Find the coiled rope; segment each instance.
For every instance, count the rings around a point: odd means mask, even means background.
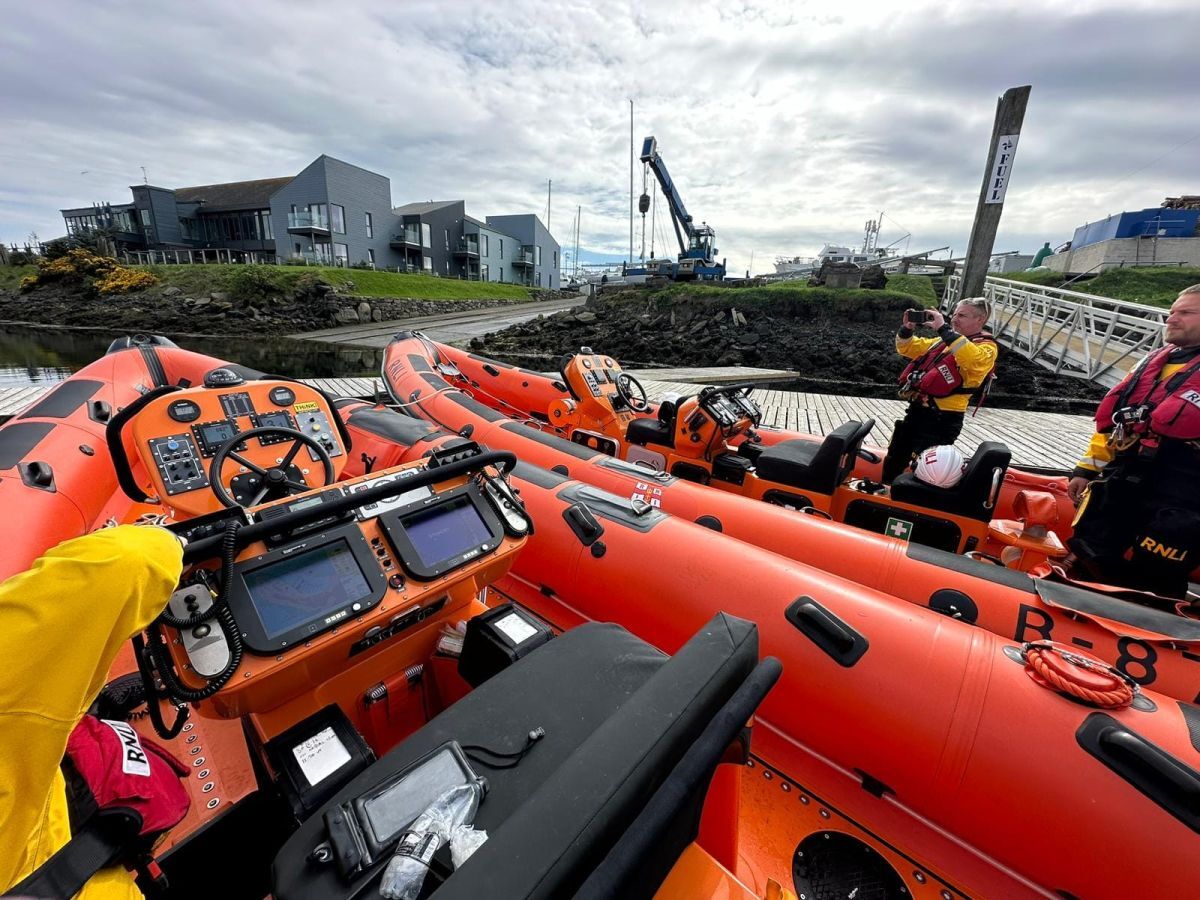
[[[1137,686],[1131,678],[1111,665],[1053,641],[1038,641],[1025,644],[1023,650],[1028,674],[1037,683],[1100,708],[1113,709],[1126,707],[1132,703]]]

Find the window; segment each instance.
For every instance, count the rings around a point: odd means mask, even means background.
[[[482,281],[490,281],[489,269],[489,265],[483,264],[485,265],[481,265],[480,272],[480,277]]]
[[[489,252],[488,235],[481,233],[479,236],[481,251],[480,249],[481,256],[488,256]],[[485,277],[484,280],[488,280]]]
[[[449,274],[450,270],[450,265],[449,260],[446,260],[444,264],[445,272],[447,274]]]
[[[499,280],[502,284],[504,281],[504,271],[503,267],[499,267]]]
[[[333,243],[334,257],[334,261],[337,266],[342,267],[349,267],[349,258],[348,245],[343,243]]]
[[[432,258],[429,256],[423,256],[423,270],[427,272],[432,272]],[[428,227],[427,225],[422,227]]]
[[[537,286],[541,286],[541,274],[542,273],[538,272],[535,279],[536,283]]]
[[[271,210],[264,210],[259,213],[261,220],[261,232],[264,240],[274,240],[273,229],[271,219]]]
[[[146,209],[139,210],[142,224],[145,228],[151,226],[150,210]]]
[[[341,234],[346,234],[344,206],[339,205],[330,205],[332,231]]]
[[[444,229],[445,248],[448,252],[450,248],[449,233],[448,229]]]
[[[556,249],[553,253],[553,268],[557,269],[558,265],[558,252]]]
[[[535,250],[535,264],[539,267],[542,263],[542,249],[540,245],[536,245]]]
[[[421,223],[422,246],[425,248],[431,248],[431,226],[426,223]],[[431,268],[431,264],[426,264],[425,268],[427,269]]]
[[[367,252],[368,256],[368,260],[372,268],[374,268],[376,264],[375,253],[374,249],[368,249]],[[368,223],[370,218],[370,214],[368,214]]]
[[[301,244],[297,242],[298,243],[294,243],[294,253],[296,256],[300,256],[302,252]]]
[[[314,250],[319,261],[327,264],[332,262],[332,256],[330,243],[325,242],[319,242],[314,245]]]
[[[309,211],[312,216],[311,223],[313,228],[329,228],[327,204],[319,203],[321,204],[309,204]]]
[[[499,257],[502,261],[504,257],[504,245],[503,238],[499,238]]]
[[[371,213],[367,212],[365,215],[365,222],[366,238],[373,238],[373,221]]]

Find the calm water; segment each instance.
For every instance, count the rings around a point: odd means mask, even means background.
[[[173,338],[180,347],[236,362],[265,372],[295,377],[342,377],[379,375],[383,351],[276,338],[247,339],[223,338]],[[101,356],[113,340],[122,336],[123,332],[61,331],[0,326],[0,388],[59,381]]]

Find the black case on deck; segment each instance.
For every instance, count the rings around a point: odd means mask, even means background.
[[[288,802],[297,821],[302,822],[346,784],[375,761],[375,755],[338,705],[332,703],[267,742],[265,749],[271,767],[277,774],[277,782],[281,792]],[[313,785],[308,781],[293,749],[324,732],[328,727],[351,758]]]
[[[549,625],[512,603],[505,603],[469,620],[458,666],[459,673],[472,687],[476,687],[533,650],[549,641],[554,636]]]

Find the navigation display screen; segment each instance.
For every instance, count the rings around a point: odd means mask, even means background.
[[[295,427],[289,414],[283,411],[258,414],[257,423],[258,427],[270,427],[293,428]]]
[[[301,553],[242,575],[253,606],[269,641],[308,623],[323,619],[326,615],[367,597],[371,590],[346,540],[342,539]]]
[[[237,434],[235,427],[230,422],[219,422],[199,426],[200,435],[205,444],[214,450]]]
[[[404,518],[401,523],[419,558],[424,565],[432,567],[491,540],[492,536],[481,516],[470,500],[464,496]]]

